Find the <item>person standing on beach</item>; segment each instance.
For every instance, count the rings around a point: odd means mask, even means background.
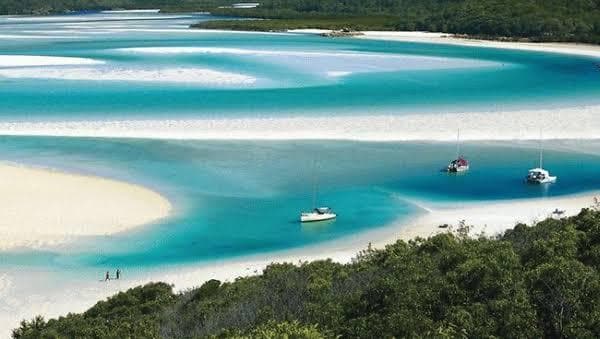
[[[116,272],[116,278],[117,280],[120,279],[120,275],[121,273],[120,269],[117,269]]]
[[[105,281],[109,281],[110,280],[110,276],[109,271],[106,271],[105,277]]]

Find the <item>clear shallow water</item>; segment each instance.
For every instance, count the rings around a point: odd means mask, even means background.
[[[29,19],[0,18],[2,34],[22,38],[2,38],[0,54],[80,57],[103,61],[105,65],[92,66],[93,69],[127,71],[181,67],[206,69],[255,77],[256,81],[253,85],[209,84],[179,84],[160,82],[140,82],[46,79],[0,78],[0,119],[7,120],[198,118],[207,117],[371,114],[376,113],[402,114],[416,112],[475,110],[503,110],[518,107],[563,105],[567,102],[598,103],[600,95],[600,77],[594,59],[554,54],[455,46],[344,39],[326,39],[310,35],[204,32],[185,29],[190,23],[209,18],[204,15],[158,16],[154,14],[127,14],[117,15],[98,14],[89,16],[73,16]],[[128,51],[122,48],[176,48],[180,53],[163,54]],[[74,73],[82,66],[52,66],[55,72]],[[213,50],[190,53],[189,48]],[[330,72],[350,74],[346,76],[332,76]]]
[[[149,186],[171,198],[177,208],[172,216],[160,223],[110,237],[91,237],[52,252],[16,252],[0,254],[1,262],[9,266],[38,266],[63,268],[124,267],[128,268],[214,260],[297,247],[334,239],[382,226],[418,213],[418,208],[410,203],[412,198],[434,204],[462,201],[525,198],[562,195],[600,188],[600,156],[547,150],[544,164],[560,177],[557,183],[546,188],[523,184],[524,173],[537,161],[537,144],[527,147],[499,143],[487,145],[465,144],[463,150],[473,162],[473,168],[467,175],[453,176],[439,171],[454,154],[454,145],[439,143],[373,143],[318,141],[304,142],[211,142],[60,138],[4,137],[0,140],[0,152],[10,161],[117,178]],[[320,186],[319,203],[333,206],[339,214],[337,221],[327,224],[304,226],[297,222],[298,213],[311,206],[312,180],[316,160]]]

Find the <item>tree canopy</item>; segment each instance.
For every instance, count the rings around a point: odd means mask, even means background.
[[[0,14],[39,14],[62,13],[70,11],[116,9],[158,8],[164,11],[208,11],[221,15],[270,19],[266,21],[240,23],[231,21],[199,23],[198,27],[265,30],[278,30],[313,26],[335,29],[342,27],[377,30],[435,31],[491,38],[527,39],[534,41],[567,41],[600,43],[600,0],[321,0],[262,0],[257,8],[249,9],[225,8],[235,2],[245,2],[232,0],[0,0]]]
[[[536,41],[577,41],[595,43],[600,43],[600,0],[343,0],[264,0],[256,9],[216,9],[215,13],[222,14],[270,19],[300,19],[309,20],[317,17],[338,18],[343,17],[347,27],[358,29],[373,29],[444,32],[492,38],[499,37],[516,39],[523,38]],[[371,17],[372,25],[364,25],[365,17]],[[355,18],[361,18],[362,23],[356,22]],[[265,22],[263,27],[268,27],[269,23]],[[256,26],[260,24],[254,23],[247,23]],[[297,28],[290,24],[288,28]]]

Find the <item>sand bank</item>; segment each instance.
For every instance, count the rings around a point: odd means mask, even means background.
[[[241,74],[217,71],[209,69],[197,68],[175,68],[153,69],[119,68],[101,68],[79,67],[58,68],[40,67],[29,67],[25,68],[16,68],[0,69],[0,77],[13,78],[48,79],[71,80],[104,81],[163,82],[224,86],[231,85],[248,85],[256,82],[256,78]]]
[[[324,140],[395,141],[455,141],[457,128],[461,129],[461,140],[538,140],[541,128],[545,139],[600,139],[600,106],[584,106],[551,109],[460,113],[435,113],[427,114],[306,117],[206,119],[174,120],[130,120],[96,121],[32,122],[0,122],[0,135],[68,136],[73,137],[108,137],[206,140],[299,140],[303,139]]]
[[[366,52],[334,51],[325,52],[321,51],[287,50],[269,50],[219,47],[135,47],[131,48],[125,48],[117,49],[117,51],[128,53],[143,54],[168,55],[187,54],[199,54],[218,55],[222,54],[233,55],[244,55],[265,57],[266,56],[315,58],[320,57],[343,58],[363,58],[374,59],[381,62],[387,59],[396,59],[408,62],[416,60],[425,62],[429,61],[442,62],[448,62],[458,60],[455,58],[434,57],[426,56],[392,55],[384,53]],[[484,63],[481,64],[490,65],[496,63]],[[464,66],[462,63],[457,65]]]
[[[88,22],[92,19],[97,22],[112,21],[119,20],[117,21],[132,20],[156,20],[179,19],[187,19],[192,17],[188,15],[160,15],[148,13],[125,13],[126,15],[116,15],[108,13],[103,14],[85,15],[63,15],[41,16],[27,16],[23,15],[7,17],[5,18],[7,22],[24,22],[41,23],[48,22],[52,23],[57,22],[57,23],[70,22]]]
[[[362,31],[363,34],[355,36],[355,38],[362,39],[394,41],[431,43],[442,44],[449,44],[466,46],[496,48],[524,50],[577,55],[583,56],[600,57],[600,46],[596,45],[579,43],[553,43],[517,42],[476,39],[465,38],[448,33],[434,32],[394,31]],[[331,30],[313,29],[288,30],[289,33],[306,34],[321,34],[329,32]]]
[[[44,66],[55,66],[78,65],[91,65],[104,64],[103,61],[85,58],[69,57],[34,56],[28,55],[0,55],[0,68],[9,67],[21,67]]]
[[[275,50],[243,48],[201,47],[137,47],[116,49],[118,52],[128,54],[145,54],[166,56],[171,55],[230,55],[238,57],[257,58],[262,62],[282,65],[293,69],[316,74],[343,73],[347,75],[358,73],[389,72],[416,70],[454,69],[493,67],[506,67],[511,66],[489,61],[469,59],[423,56],[414,56],[402,54],[394,55],[387,53],[359,52],[345,51],[320,51],[285,49]]]
[[[64,36],[54,35],[56,36],[48,35],[26,35],[6,34],[0,34],[0,39],[14,40],[33,39],[77,39],[77,37],[68,36]]]
[[[153,191],[131,184],[95,177],[67,174],[49,170],[36,169],[0,164],[0,206],[0,249],[4,250],[19,247],[38,248],[60,244],[80,236],[95,236],[113,234],[166,217],[172,209],[169,201]]]
[[[496,48],[511,49],[535,51],[596,57],[600,57],[600,46],[588,44],[570,43],[541,43],[519,42],[510,42],[487,40],[461,38],[452,34],[428,32],[394,32],[366,31],[365,34],[355,37],[361,39],[368,39],[396,41],[436,43],[479,47]]]
[[[130,10],[107,10],[101,11],[101,13],[106,14],[121,14],[126,13],[124,14],[131,13],[160,13],[160,9],[132,9]]]
[[[466,225],[470,226],[472,235],[482,234],[488,236],[500,234],[519,223],[530,225],[548,218],[557,218],[577,215],[582,209],[595,206],[594,198],[600,198],[600,192],[589,193],[565,197],[530,199],[519,199],[515,200],[481,203],[469,203],[453,205],[447,205],[439,208],[429,207],[425,204],[416,203],[424,210],[424,214],[415,218],[410,222],[393,226],[398,229],[397,236],[402,239],[411,239],[417,237],[427,237],[448,231],[438,225],[448,224],[451,229],[456,229],[460,221],[464,221]],[[379,237],[379,244],[384,244],[386,240]],[[557,209],[561,214],[554,213]]]

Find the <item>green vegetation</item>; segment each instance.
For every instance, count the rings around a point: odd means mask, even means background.
[[[70,314],[66,317],[46,322],[39,316],[29,322],[22,322],[20,328],[13,331],[13,338],[127,338],[131,336],[138,338],[149,338],[156,337],[160,327],[159,318],[163,311],[175,303],[176,297],[172,293],[172,287],[163,283],[152,283],[142,287],[138,287],[119,293],[105,301],[99,302],[83,314]]]
[[[224,28],[278,30],[282,28],[303,28],[317,22],[321,28],[338,29],[342,20],[347,28],[379,30],[436,31],[490,38],[528,39],[534,41],[574,41],[594,43],[600,43],[600,1],[596,0],[344,0],[263,0],[257,9],[216,9],[212,12],[217,14],[244,17],[270,19],[268,22],[260,23],[249,21],[242,23],[224,22],[220,24],[214,23],[199,23],[196,27],[204,28],[215,27]]]
[[[600,1],[596,0],[343,0],[262,0],[258,8],[246,9],[223,8],[237,1],[231,0],[5,0],[0,0],[0,14],[46,14],[85,10],[156,8],[166,12],[207,11],[219,15],[249,18],[267,19],[266,21],[246,20],[241,22],[234,20],[198,23],[195,27],[210,28],[278,31],[286,29],[305,28],[376,30],[438,31],[484,38],[496,38],[538,41],[568,41],[600,43]]]
[[[388,16],[367,16],[363,17],[352,17],[348,18],[340,17],[314,17],[302,19],[279,19],[257,20],[213,20],[199,23],[191,26],[195,28],[210,29],[225,29],[236,30],[259,31],[284,31],[292,29],[306,29],[310,28],[339,30],[349,28],[356,30],[383,30],[388,31],[394,29],[396,18]]]
[[[407,242],[399,241],[380,250],[369,249],[358,254],[352,263],[344,265],[327,260],[305,263],[299,266],[290,264],[272,264],[259,276],[237,279],[233,284],[210,280],[198,288],[175,295],[166,284],[151,284],[124,292],[96,305],[83,314],[72,314],[47,322],[40,318],[22,324],[13,334],[14,338],[313,338],[471,337],[478,338],[506,337],[515,338],[596,338],[600,337],[600,210],[584,209],[578,216],[559,220],[549,219],[531,227],[520,225],[496,238],[472,238],[464,225],[455,232]]]

